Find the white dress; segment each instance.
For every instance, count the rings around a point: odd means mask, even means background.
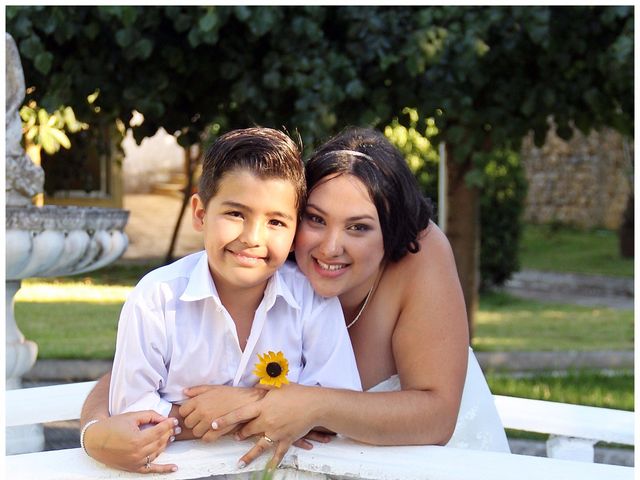
[[[510,452],[505,432],[495,406],[492,395],[472,349],[469,348],[468,366],[457,423],[453,434],[447,445],[452,447],[503,452]],[[373,392],[394,391],[401,391],[399,375],[394,375],[367,391]]]

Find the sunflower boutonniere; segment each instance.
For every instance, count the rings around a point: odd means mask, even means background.
[[[255,364],[255,368],[253,372],[260,380],[259,384],[271,385],[277,388],[280,388],[282,384],[288,384],[289,382],[287,375],[289,370],[288,366],[288,362],[283,353],[280,351],[276,353],[270,351],[261,355],[258,353],[259,362]]]

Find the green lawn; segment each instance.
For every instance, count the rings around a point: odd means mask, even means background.
[[[563,375],[536,374],[529,377],[514,377],[503,374],[489,373],[485,376],[492,392],[496,394],[537,399],[550,401],[626,410],[634,410],[634,376],[632,371],[623,371],[611,374],[589,371],[576,371]]]
[[[602,229],[585,231],[563,227],[555,227],[548,225],[526,225],[524,230],[520,248],[520,262],[523,269],[605,275],[628,277],[633,277],[634,265],[633,259],[622,259],[619,254],[617,232]]]
[[[107,279],[89,280],[77,279],[27,280],[16,297],[15,313],[19,326],[27,338],[35,340],[39,344],[40,358],[96,358],[107,359],[112,358],[119,311],[136,279],[120,280],[123,285],[109,285]],[[601,308],[592,308],[569,305],[542,303],[530,300],[521,300],[502,293],[488,293],[481,296],[473,344],[478,351],[505,351],[633,349],[633,312]]]
[[[624,350],[632,350],[634,346],[634,320],[633,311],[538,302],[516,298],[507,294],[491,292],[481,295],[479,310],[477,315],[473,345],[475,349],[483,351],[518,351],[599,350],[605,349]]]

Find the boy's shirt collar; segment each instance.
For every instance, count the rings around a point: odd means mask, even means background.
[[[180,297],[180,301],[196,301],[211,297],[219,306],[223,306],[220,299],[209,269],[206,252],[203,251],[198,261],[190,274],[187,286]],[[282,297],[291,307],[300,310],[301,307],[294,297],[290,289],[282,279],[278,269],[268,281],[261,306],[264,305],[266,311],[272,308],[278,296]]]

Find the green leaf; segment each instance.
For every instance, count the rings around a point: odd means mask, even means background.
[[[192,19],[189,15],[185,14],[179,14],[174,21],[174,25],[177,32],[184,32],[192,26]]]
[[[245,22],[250,18],[251,14],[250,8],[246,6],[233,6],[233,11],[237,19],[243,22]]]
[[[45,126],[41,126],[39,130],[39,134],[38,139],[39,143],[42,147],[48,154],[52,154],[56,152],[59,148],[58,144],[51,133],[50,129]]]
[[[198,24],[201,30],[205,32],[209,32],[214,29],[217,25],[218,21],[218,17],[215,11],[210,10],[206,15],[200,18]]]
[[[281,77],[279,71],[271,71],[266,73],[263,77],[263,82],[265,86],[274,89],[278,88],[280,85]]]
[[[100,89],[96,89],[93,93],[87,96],[87,101],[89,104],[93,104],[98,97],[100,93]]]
[[[188,41],[191,47],[197,47],[201,42],[201,38],[199,30],[195,28],[191,28],[188,35]]]
[[[473,187],[482,188],[484,184],[485,175],[482,169],[478,168],[473,168],[465,174],[465,182],[468,186]]]
[[[135,36],[135,30],[128,28],[122,28],[116,32],[115,37],[117,43],[121,48],[125,48],[132,44],[134,40]]]
[[[40,39],[37,35],[33,35],[20,42],[19,47],[20,54],[25,57],[29,59],[34,59],[39,54],[43,52],[44,48],[42,43]]]
[[[124,26],[130,26],[134,25],[136,20],[138,16],[138,12],[137,7],[129,6],[125,6],[121,7],[115,7],[121,9],[121,16]]]
[[[359,99],[364,95],[365,91],[364,87],[359,79],[354,79],[347,84],[345,88],[345,93],[350,97],[355,99]]]
[[[37,54],[34,60],[34,65],[37,70],[46,76],[48,74],[52,66],[53,60],[54,58],[52,53],[46,52],[42,52]]]
[[[150,56],[153,50],[153,43],[147,38],[142,38],[133,45],[132,50],[135,54],[136,57],[140,59],[145,60]]]
[[[28,37],[34,35],[32,23],[30,19],[25,15],[19,15],[11,24],[11,30],[7,24],[7,29],[14,37],[17,42],[19,38]],[[10,8],[18,8],[16,7],[7,7],[7,16]]]
[[[100,32],[100,28],[99,24],[95,22],[92,22],[88,24],[83,28],[84,35],[91,40],[94,40]]]
[[[71,148],[71,143],[67,135],[61,130],[54,128],[49,129],[50,134],[53,138],[56,141],[63,147],[67,149]]]

